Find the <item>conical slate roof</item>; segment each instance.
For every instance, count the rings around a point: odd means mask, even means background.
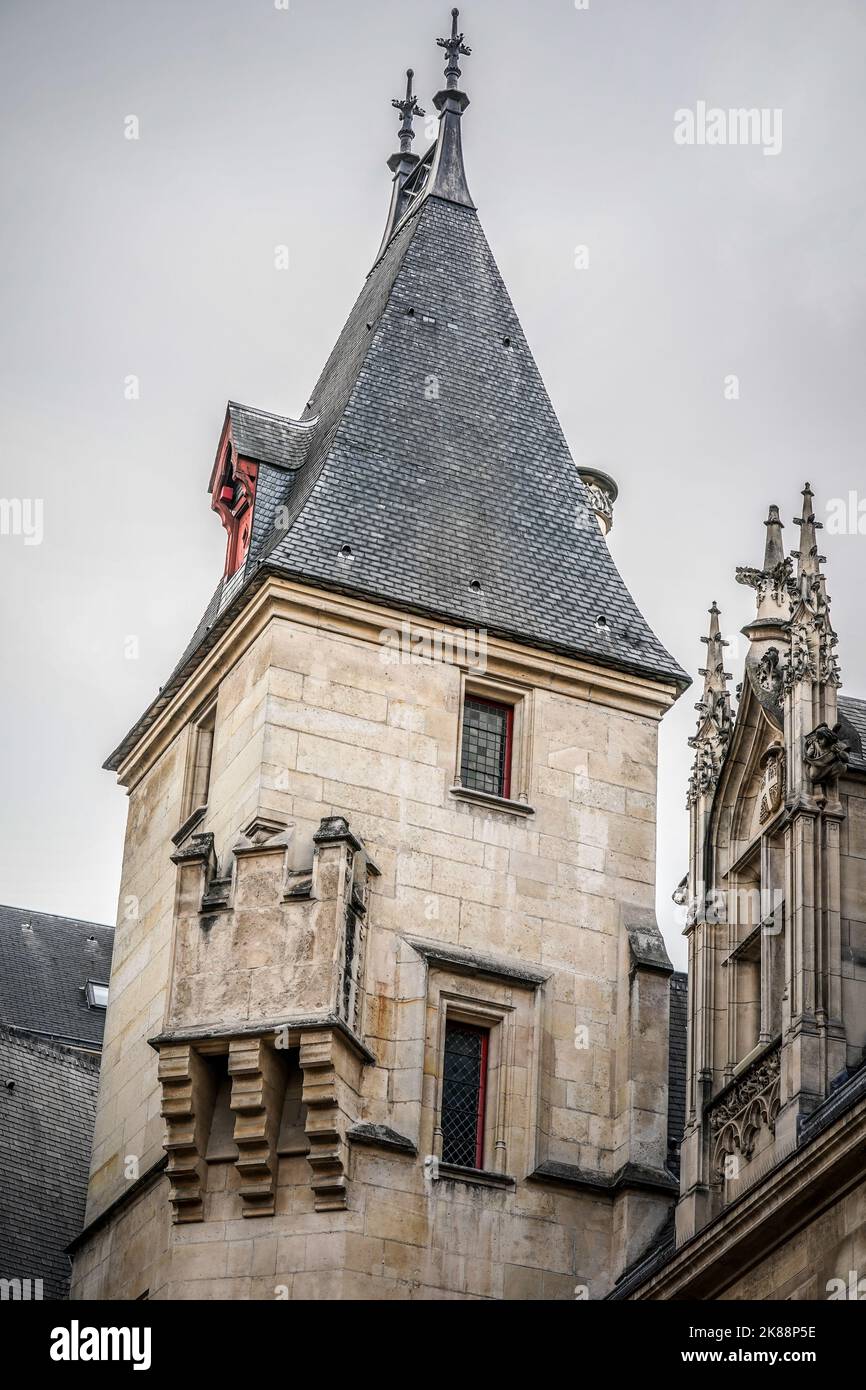
[[[222,621],[266,573],[275,571],[310,585],[366,597],[398,608],[685,687],[690,679],[659,642],[638,609],[614,564],[468,192],[462,152],[462,116],[469,99],[458,88],[457,55],[469,52],[455,28],[448,50],[447,85],[433,100],[441,114],[437,142],[418,163],[393,155],[395,186],[384,243],[299,421],[229,403],[229,426],[236,451],[259,462],[250,549],[242,569],[219,585],[183,657],[158,698],[105,765],[115,768],[218,634]]]
[[[475,210],[430,193],[398,229],[371,273],[311,398],[309,412],[321,422],[305,464],[290,478],[282,500],[281,529],[272,530],[252,564],[266,558],[300,580],[348,591],[629,670],[684,682],[685,675],[653,635],[616,569]]]

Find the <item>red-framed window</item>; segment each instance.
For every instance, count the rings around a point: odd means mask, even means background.
[[[249,549],[253,511],[257,482],[258,463],[233,452],[230,439],[224,439],[211,480],[212,509],[218,513],[227,533],[225,578],[230,578],[244,563]]]
[[[488,1030],[449,1019],[446,1023],[441,1120],[443,1162],[479,1169],[483,1167],[484,1136],[489,1036]]]
[[[506,798],[510,796],[514,714],[513,706],[467,694],[464,705],[461,757],[461,783],[464,787]]]

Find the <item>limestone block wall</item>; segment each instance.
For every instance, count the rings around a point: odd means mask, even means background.
[[[612,1251],[611,1205],[609,1199],[529,1185],[514,1194],[446,1179],[426,1183],[420,1166],[410,1157],[398,1158],[359,1148],[352,1162],[348,1211],[316,1212],[304,1157],[281,1160],[275,1215],[251,1222],[238,1216],[237,1173],[231,1164],[211,1165],[204,1222],[172,1227],[165,1178],[96,1232],[75,1257],[74,1299],[221,1299],[315,1299],[346,1298],[386,1300],[493,1298],[513,1300],[599,1298],[610,1288]]]
[[[178,988],[204,948],[171,838],[181,824],[191,716],[217,693],[214,750],[207,815],[195,831],[213,836],[214,872],[230,882],[231,950],[256,969],[274,945],[269,935],[299,907],[269,909],[267,872],[259,883],[234,853],[241,831],[256,818],[288,827],[280,874],[302,875],[313,867],[314,834],[325,817],[344,817],[381,874],[370,885],[360,1040],[376,1060],[361,1067],[356,1123],[391,1127],[416,1148],[413,1156],[352,1144],[345,1211],[317,1212],[306,1158],[281,1157],[275,1213],[245,1222],[228,1163],[223,1193],[215,1190],[217,1167],[208,1163],[203,1222],[172,1226],[165,1177],[86,1239],[76,1260],[75,1288],[137,1298],[123,1272],[124,1235],[139,1210],[154,1296],[180,1297],[188,1279],[247,1280],[214,1296],[274,1296],[274,1283],[323,1290],[348,1271],[401,1297],[436,1288],[454,1296],[574,1296],[575,1283],[599,1295],[667,1210],[666,1193],[644,1195],[639,1217],[612,1216],[621,1200],[602,1189],[627,1162],[661,1170],[665,1153],[666,1039],[653,999],[652,970],[636,1013],[633,960],[624,946],[629,920],[653,909],[657,722],[673,694],[500,643],[490,645],[487,670],[474,679],[509,683],[522,702],[519,807],[499,808],[454,795],[465,672],[459,665],[401,660],[378,639],[389,618],[337,600],[330,609],[283,594],[252,631],[218,649],[121,773],[130,784],[130,815],[87,1220],[129,1191],[131,1169],[144,1174],[161,1155],[164,1136],[156,1053],[146,1040],[181,1022],[195,1024],[195,998],[206,999],[209,1024],[220,1014],[219,984],[207,979],[198,995]],[[485,1189],[450,1176],[426,1180],[423,1158],[436,1152],[437,1065],[442,995],[488,1010],[503,1042],[501,1103],[486,1159],[509,1183]],[[544,1164],[565,1165],[573,1182],[527,1178]],[[311,1002],[296,997],[289,967],[284,1002],[287,1019]],[[638,1069],[631,1026],[639,1022],[648,1049]],[[466,954],[494,961],[492,972],[465,969]],[[125,896],[143,905],[139,917],[124,919]],[[247,1002],[244,1026],[254,1026],[256,1009]],[[233,1003],[224,1022],[240,1018]]]
[[[771,1300],[817,1301],[866,1298],[866,1179],[848,1191],[717,1296],[724,1300]]]
[[[184,819],[183,797],[191,740],[189,722],[184,722],[161,753],[131,787],[100,1080],[86,1220],[91,1220],[162,1156],[164,1131],[154,1052],[147,1040],[162,1029],[168,1014],[178,879],[172,838]],[[269,640],[264,634],[219,682],[208,821],[226,841],[258,805],[262,763],[262,725],[269,667]]]

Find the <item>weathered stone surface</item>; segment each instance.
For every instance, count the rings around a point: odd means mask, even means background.
[[[123,1161],[130,1151],[158,1157],[162,1149],[156,1054],[146,1041],[162,1031],[201,1029],[208,1042],[250,1056],[257,1023],[271,1048],[282,1017],[303,1068],[308,1156],[274,1156],[270,1071],[257,1063],[232,1093],[242,1161],[194,1163],[201,1206],[193,1223],[169,1224],[164,1180],[139,1200],[150,1297],[275,1297],[279,1285],[292,1297],[432,1298],[571,1297],[577,1281],[603,1297],[628,1251],[616,1248],[614,1210],[621,1197],[526,1178],[547,1161],[614,1178],[626,1161],[662,1168],[666,1115],[665,1012],[635,996],[628,942],[635,882],[651,891],[657,705],[646,717],[616,711],[617,692],[588,701],[560,669],[557,694],[535,670],[526,780],[535,809],[527,819],[450,797],[455,776],[461,673],[458,667],[384,667],[375,634],[338,615],[327,634],[284,614],[237,654],[219,688],[209,809],[194,831],[213,836],[213,857],[171,862],[171,836],[179,826],[187,744],[183,725],[132,791],[123,889],[146,906],[146,917],[120,922],[90,1200],[91,1218],[123,1194]],[[491,1181],[425,1177],[424,1160],[437,1153],[443,1011],[458,1006],[493,1030],[484,1164]],[[359,882],[368,896],[360,921],[364,956],[354,1028],[375,1064],[333,1029],[343,1003],[340,969],[346,908]],[[140,1296],[135,1270],[119,1269],[109,1233],[127,1212],[86,1238],[76,1264],[76,1288],[106,1296]],[[226,882],[220,910],[201,913],[211,875]],[[524,655],[512,647],[501,670],[511,678]],[[585,1234],[599,1199],[602,1236]],[[660,1216],[669,1198],[660,1190],[652,1202]],[[369,860],[381,875],[356,873]],[[632,1069],[634,1086],[613,1083]]]

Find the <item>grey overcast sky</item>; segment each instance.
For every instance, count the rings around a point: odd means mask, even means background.
[[[114,920],[127,799],[100,764],[171,670],[220,575],[225,544],[205,491],[227,399],[298,414],[372,261],[384,223],[397,120],[390,106],[412,64],[423,106],[442,83],[436,37],[447,32],[450,7],[441,0],[290,0],[286,11],[269,0],[4,0],[0,15],[2,402],[0,497],[43,499],[43,543],[1,534],[4,739],[0,901],[108,922]],[[866,6],[858,0],[605,0],[466,0],[460,22],[473,49],[462,78],[473,102],[464,121],[469,180],[483,223],[577,460],[606,468],[621,486],[611,547],[626,580],[661,639],[691,672],[701,664],[707,605],[717,598],[729,635],[752,615],[753,595],[733,582],[735,565],[760,563],[767,503],[778,502],[789,524],[809,477],[822,516],[828,499],[864,495],[864,173]],[[685,959],[670,894],[687,865],[686,787],[695,689],[663,721],[660,746],[659,917],[677,965]],[[853,517],[843,535],[823,533],[845,690],[866,695],[863,631],[864,543]],[[781,151],[766,155],[760,145],[677,145],[674,112],[708,107],[781,110]],[[289,245],[290,270],[274,269],[275,245]],[[731,645],[729,668],[740,679],[743,642]],[[124,399],[124,378],[140,377],[140,400]],[[140,120],[140,139],[123,138],[128,115]],[[588,247],[589,266],[575,269],[575,247]],[[726,399],[725,379],[738,377],[739,399]]]

